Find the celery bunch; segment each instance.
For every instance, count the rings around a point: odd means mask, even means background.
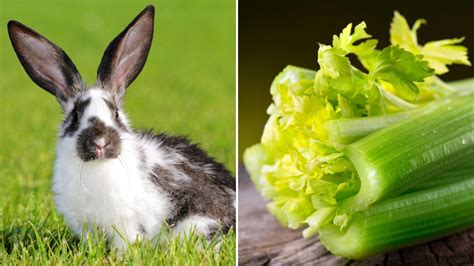
[[[364,21],[353,29],[350,23],[339,36],[334,36],[332,45],[320,45],[318,53],[319,71],[315,71],[289,66],[274,79],[270,91],[274,100],[268,109],[269,119],[265,127],[260,143],[245,150],[244,162],[256,187],[269,202],[268,209],[284,225],[291,228],[307,227],[302,233],[306,238],[320,231],[322,242],[337,255],[358,258],[388,249],[412,244],[457,230],[462,226],[449,227],[445,233],[431,233],[415,235],[390,243],[381,243],[369,248],[363,241],[363,237],[373,244],[377,233],[390,227],[372,227],[368,225],[382,223],[386,218],[369,218],[384,206],[398,206],[386,217],[409,211],[406,202],[416,202],[416,197],[438,199],[429,184],[437,184],[440,191],[453,184],[446,182],[432,182],[436,176],[474,156],[474,93],[469,89],[462,92],[461,86],[446,84],[436,76],[448,72],[447,65],[455,63],[469,65],[466,48],[458,44],[463,38],[430,42],[423,45],[418,44],[416,33],[423,21],[419,19],[410,30],[407,21],[396,11],[390,30],[392,45],[377,50],[377,41],[368,34]],[[354,240],[353,251],[343,252],[333,247],[340,241]],[[459,181],[474,175],[472,166],[467,174],[457,175],[460,171],[454,169],[450,176]],[[366,69],[362,70],[353,66],[348,58],[349,54],[354,54]],[[425,180],[429,180],[423,189],[401,196],[404,191],[414,191]],[[457,189],[447,189],[454,194],[444,199],[446,209],[450,198],[455,199]],[[399,197],[410,197],[403,204],[398,202]],[[434,214],[429,212],[425,218],[429,220]],[[468,222],[466,226],[474,226],[474,222]],[[400,222],[407,217],[400,215]],[[365,236],[375,232],[374,236]],[[469,213],[474,216],[472,208]]]

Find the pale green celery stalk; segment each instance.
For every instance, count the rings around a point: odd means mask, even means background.
[[[347,228],[342,231],[335,225],[329,224],[322,227],[319,234],[321,242],[332,254],[352,259],[360,259],[378,253],[413,245],[441,237],[470,228],[474,226],[474,177],[447,184],[395,197],[373,205],[363,212],[355,213]]]
[[[343,148],[344,146],[352,143],[380,129],[388,127],[401,121],[407,120],[413,117],[422,110],[414,110],[394,114],[368,117],[348,118],[344,118],[327,121],[325,124],[328,134],[330,144],[339,149]]]
[[[329,142],[334,146],[339,149],[364,137],[380,129],[388,127],[397,123],[403,121],[413,118],[414,116],[428,112],[434,107],[444,101],[452,99],[454,97],[459,97],[459,93],[462,95],[466,93],[474,93],[474,78],[467,79],[448,83],[449,85],[456,88],[459,91],[447,97],[430,103],[425,106],[415,110],[386,115],[369,117],[345,118],[330,120],[325,123],[325,126],[329,134]]]
[[[382,199],[397,195],[430,177],[441,173],[460,164],[465,160],[473,159],[474,153],[474,95],[470,94],[463,97],[458,97],[435,107],[430,112],[396,124],[388,128],[382,129],[347,146],[342,150],[354,165],[360,177],[361,185],[359,193],[347,203],[348,210],[355,211],[364,210],[370,205]]]
[[[474,178],[474,160],[468,160],[457,166],[453,168],[434,177],[428,179],[420,183],[415,185],[406,191],[401,194],[406,194],[439,186],[443,186],[463,180],[471,178]]]

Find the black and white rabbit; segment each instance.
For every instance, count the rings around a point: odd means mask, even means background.
[[[121,249],[126,248],[126,241],[118,236],[117,231],[131,243],[138,239],[154,239],[161,231],[163,226],[167,226],[174,235],[194,229],[210,238],[217,232],[226,232],[235,225],[235,179],[227,169],[185,138],[132,129],[123,110],[123,98],[126,90],[143,68],[152,42],[154,19],[154,6],[148,6],[109,44],[99,65],[97,81],[93,87],[86,88],[77,69],[65,52],[41,35],[17,21],[9,21],[8,26],[9,35],[16,54],[27,73],[35,83],[56,97],[65,115],[60,131],[53,181],[53,190],[58,211],[63,215],[76,234],[86,234],[84,224],[91,230],[95,224],[103,231],[114,247]]]

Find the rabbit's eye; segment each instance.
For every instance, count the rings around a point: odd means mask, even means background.
[[[79,114],[77,110],[74,110],[73,113],[72,119],[72,123],[74,124],[78,122]]]
[[[117,110],[116,108],[115,112],[114,116],[115,114],[115,119],[118,120],[119,116],[118,108]]]

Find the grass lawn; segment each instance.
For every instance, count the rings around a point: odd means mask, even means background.
[[[195,235],[183,240],[171,240],[167,243],[155,245],[144,243],[131,247],[123,257],[108,249],[104,240],[94,235],[84,243],[75,237],[55,210],[51,189],[51,181],[58,127],[62,118],[59,107],[54,98],[34,84],[25,73],[11,47],[6,30],[8,19],[16,19],[33,28],[63,48],[72,59],[88,84],[94,83],[98,64],[107,45],[146,5],[152,3],[156,7],[155,36],[148,60],[143,71],[127,92],[125,105],[134,127],[148,127],[174,134],[186,134],[235,173],[235,4],[233,0],[211,1],[182,1],[166,0],[157,2],[145,1],[68,1],[0,0],[0,264],[104,264],[126,262],[132,264],[164,264],[209,265],[216,264],[235,265],[235,234],[231,233],[223,238],[220,248],[216,248],[216,242],[207,243]]]

